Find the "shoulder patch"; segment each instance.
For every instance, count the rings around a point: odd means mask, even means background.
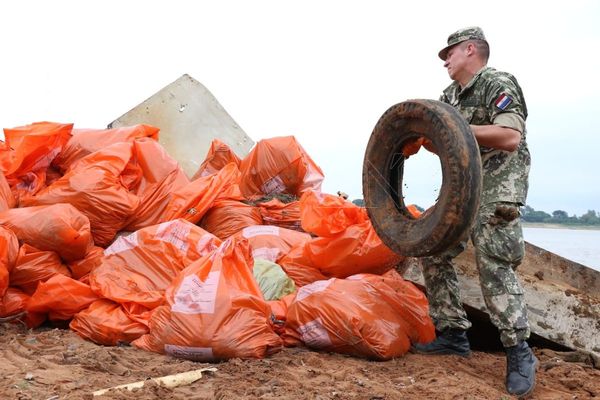
[[[505,93],[502,93],[495,102],[495,106],[501,110],[505,110],[512,102],[513,101],[512,97],[511,97]]]

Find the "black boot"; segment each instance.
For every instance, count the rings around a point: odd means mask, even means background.
[[[505,348],[507,355],[506,389],[509,393],[520,397],[524,397],[532,393],[535,387],[535,380],[536,368],[538,361],[526,342],[524,341],[515,346]]]
[[[412,348],[414,352],[422,354],[448,354],[457,355],[465,357],[470,355],[470,345],[466,333],[466,331],[457,329],[446,329],[438,335],[436,339],[429,343],[425,344],[414,344]]]

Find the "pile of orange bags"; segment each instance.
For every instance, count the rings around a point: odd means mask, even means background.
[[[390,269],[403,258],[389,251],[377,236],[364,209],[335,196],[320,193],[323,173],[292,135],[262,140],[242,160],[225,144],[215,139],[203,163],[191,180],[158,142],[158,128],[147,125],[98,130],[73,130],[73,125],[44,122],[5,130],[7,143],[0,143],[0,317],[17,317],[31,328],[48,321],[70,321],[69,327],[82,337],[107,346],[133,342],[139,348],[200,361],[265,357],[288,345],[298,344],[383,360],[403,354],[411,342],[429,341],[434,335],[424,295]],[[268,289],[287,288],[279,296],[270,296]],[[291,278],[301,290],[284,296],[294,290]]]
[[[353,276],[347,279],[332,279],[315,282],[300,289],[287,311],[284,339],[286,346],[294,346],[302,343],[311,348],[353,355],[378,360],[386,360],[401,356],[409,350],[411,343],[425,343],[435,339],[435,330],[428,313],[428,304],[425,295],[411,283],[403,280],[394,270],[383,276],[366,274]]]
[[[176,357],[206,362],[234,358],[260,358],[278,351],[282,345],[281,339],[273,330],[270,307],[264,300],[252,273],[252,260],[248,243],[244,240],[231,239],[226,241],[209,257],[205,257],[193,263],[177,277],[167,291],[167,304],[156,309],[152,315],[150,322],[150,333],[134,341],[132,345],[147,350],[169,354]]]

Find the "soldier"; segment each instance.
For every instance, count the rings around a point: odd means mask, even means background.
[[[481,27],[470,27],[459,30],[448,37],[447,46],[438,53],[453,83],[444,90],[440,100],[455,107],[469,123],[479,145],[482,159],[483,179],[480,208],[471,232],[471,239],[474,245],[482,292],[492,321],[499,331],[507,356],[506,388],[509,393],[524,397],[532,392],[535,385],[535,370],[538,362],[526,341],[529,337],[530,331],[522,287],[514,271],[524,256],[524,244],[518,208],[526,203],[530,157],[526,142],[525,122],[527,111],[522,91],[515,78],[510,74],[488,67],[489,47]],[[472,326],[461,304],[458,282],[452,259],[465,249],[466,241],[439,256],[422,258],[423,270],[430,306],[430,312],[439,333],[436,339],[429,344],[413,346],[417,352],[428,354],[455,354],[466,356],[470,355],[470,345],[465,331]]]

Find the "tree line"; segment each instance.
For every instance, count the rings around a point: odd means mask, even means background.
[[[562,210],[556,210],[549,214],[543,211],[539,211],[534,209],[530,206],[527,205],[521,208],[522,220],[528,222],[549,223],[571,225],[600,225],[600,212],[596,212],[595,210],[590,210],[578,217],[575,215],[569,216],[567,212]]]
[[[546,223],[570,225],[600,225],[600,213],[594,210],[590,210],[578,217],[575,215],[569,216],[567,212],[563,210],[555,210],[550,214],[546,212],[536,210],[530,206],[527,205],[521,208],[521,212],[522,220],[526,222]],[[364,199],[356,199],[351,202],[359,206],[364,206]],[[417,205],[417,207],[421,212],[425,210]]]

